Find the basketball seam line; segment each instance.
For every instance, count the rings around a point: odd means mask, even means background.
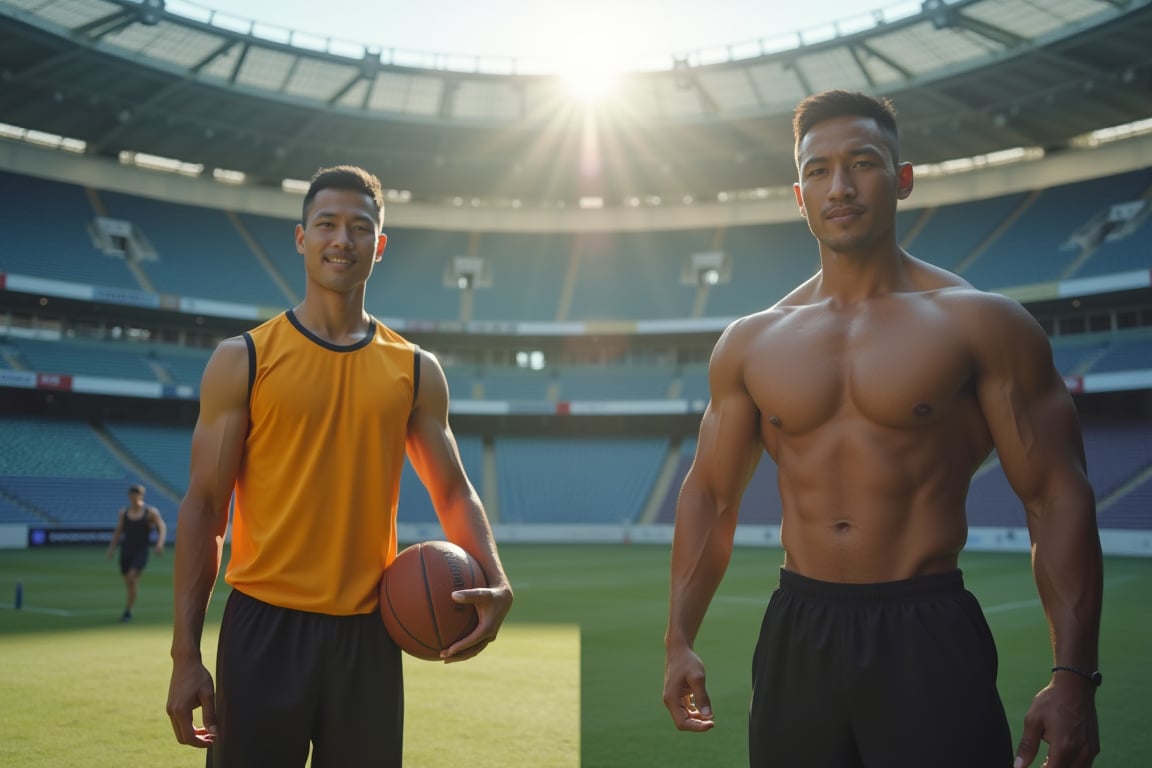
[[[426,598],[432,620],[432,626],[435,633],[438,650],[443,650],[444,645],[435,604],[433,600],[425,556],[425,548],[422,542],[419,549],[421,568],[422,572]]]
[[[410,639],[419,645],[432,650],[439,650],[430,646],[417,636],[406,626],[393,605],[390,596],[390,591],[388,587],[388,575],[386,572],[385,577],[386,584],[385,588],[389,596],[388,603],[388,608],[395,621],[397,627],[401,629]]]

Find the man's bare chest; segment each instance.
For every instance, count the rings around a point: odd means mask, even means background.
[[[929,423],[945,416],[958,398],[969,398],[975,365],[960,335],[943,314],[928,307],[894,305],[881,310],[844,313],[801,310],[766,329],[756,340],[745,365],[745,384],[764,418],[785,432],[806,432],[836,418],[861,418],[880,426],[903,428]]]

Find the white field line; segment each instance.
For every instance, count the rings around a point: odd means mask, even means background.
[[[113,611],[91,609],[87,610],[77,610],[50,608],[31,606],[25,604],[19,610],[24,612],[42,614],[64,617],[87,616],[106,614],[113,618],[118,618],[117,613]],[[14,605],[10,603],[0,603],[0,609],[14,609]]]

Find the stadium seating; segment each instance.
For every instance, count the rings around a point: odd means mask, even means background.
[[[1059,337],[1052,339],[1053,360],[1058,371],[1065,376],[1080,375],[1088,371],[1091,367],[1108,348],[1111,343],[1109,338],[1096,335],[1087,336],[1086,335]]]
[[[794,222],[733,227],[726,230],[723,247],[730,260],[730,280],[711,287],[705,315],[715,317],[736,317],[759,311],[774,304],[796,286],[816,273],[820,267],[816,243],[802,219]]]
[[[28,339],[10,340],[9,345],[18,350],[20,357],[30,370],[46,373],[95,376],[124,379],[156,381],[158,376],[149,366],[146,347],[123,343],[80,340],[49,341]]]
[[[289,301],[222,211],[181,205],[112,192],[103,192],[102,196],[111,217],[132,222],[147,238],[157,254],[157,260],[142,260],[139,265],[148,275],[157,293],[275,307],[285,306]]]
[[[58,419],[0,417],[0,468],[0,522],[67,525],[108,525],[125,501],[126,487],[134,481],[149,485],[149,502],[172,514],[186,488],[191,428],[114,422],[93,425]],[[493,439],[498,520],[503,523],[636,523],[648,502],[670,441],[662,438],[548,438],[503,436]],[[1109,502],[1098,518],[1102,528],[1152,529],[1152,478],[1120,494],[1129,482],[1152,469],[1152,424],[1087,421],[1083,427],[1090,479],[1100,502]],[[970,526],[1022,527],[1024,510],[994,461],[972,482],[967,505]],[[774,462],[765,454],[744,495],[740,519],[743,524],[774,525],[780,523],[781,509]],[[431,500],[408,462],[403,470],[398,519],[405,523],[436,523]],[[652,522],[669,524],[674,520],[676,497],[697,447],[694,437],[681,441],[677,465]],[[463,463],[474,485],[483,493],[486,477],[483,438],[472,435],[457,436]],[[103,428],[110,442],[98,437]]]
[[[120,449],[139,465],[147,468],[149,474],[167,485],[177,497],[182,497],[187,489],[192,428],[184,426],[104,422],[104,428]]]
[[[902,242],[912,254],[937,265],[953,271],[985,241],[991,238],[996,230],[1022,202],[1027,197],[1021,193],[947,205],[933,209],[928,222],[916,237],[909,242],[901,238]]]
[[[81,339],[47,340],[9,338],[4,345],[7,355],[0,355],[0,367],[10,367],[4,363],[9,359],[19,364],[20,369],[46,373],[109,378],[197,386],[211,350],[167,344]]]
[[[1083,431],[1089,478],[1099,499],[1105,499],[1123,483],[1129,480],[1142,470],[1152,466],[1152,437],[1148,425],[1140,422],[1122,423],[1102,423],[1088,422],[1082,426]]]
[[[296,299],[301,299],[304,293],[305,279],[302,257],[295,249],[295,221],[243,213],[237,215],[241,227],[253,241],[273,266],[277,273],[295,293]]]
[[[571,249],[569,238],[556,234],[516,233],[482,233],[477,238],[476,256],[484,260],[487,280],[473,290],[473,321],[555,321]]]
[[[575,235],[572,247],[577,268],[570,315],[559,319],[579,321],[602,321],[684,317],[690,316],[696,288],[694,284],[686,286],[680,283],[681,270],[694,252],[706,250],[708,233],[697,230],[684,232],[618,233],[596,233]]]
[[[0,495],[0,524],[13,524],[34,525],[43,524],[47,521],[41,516],[27,511],[8,499]]]
[[[366,288],[365,303],[368,311],[380,318],[413,318],[425,320],[461,321],[460,292],[451,281],[445,286],[445,271],[450,272],[454,257],[468,255],[468,233],[388,227],[385,231],[389,234],[388,244],[381,262],[377,264]]]
[[[777,475],[775,462],[765,452],[745,491],[741,503],[739,520],[742,525],[779,525],[782,517],[782,506],[777,488]],[[677,495],[687,473],[691,466],[697,446],[696,438],[682,440],[677,466],[670,485],[670,491],[662,501],[655,518],[654,523],[672,524],[675,519]]]
[[[618,321],[690,317],[699,309],[704,317],[729,318],[764,309],[816,271],[817,248],[803,220],[778,223],[639,233],[539,233],[451,232],[388,226],[389,246],[367,288],[366,307],[380,318],[484,322]],[[155,292],[285,309],[304,292],[303,270],[292,241],[295,220],[195,208],[0,172],[0,222],[9,234],[0,247],[0,271],[133,290],[146,288],[123,260],[97,252],[86,230],[98,210],[136,223],[161,258],[139,264]],[[1152,186],[1152,168],[1027,194],[1022,193],[925,209],[900,210],[896,229],[912,254],[959,272],[979,287],[992,289],[1152,267],[1152,225],[1145,221],[1124,239],[1103,241],[1077,268],[1078,251],[1064,247],[1072,233],[1113,204],[1140,199]],[[190,428],[7,418],[0,419],[0,519],[106,523],[140,468],[171,490],[170,506],[185,489]],[[496,493],[503,522],[619,522],[639,519],[669,443],[667,439],[571,440],[503,436],[489,439]],[[707,366],[703,362],[681,365],[553,365],[541,372],[507,366],[445,365],[454,399],[529,401],[708,399]],[[196,386],[211,350],[164,344],[67,338],[57,341],[10,337],[0,340],[0,368]],[[1100,499],[1108,499],[1101,526],[1148,527],[1150,481],[1118,493],[1151,465],[1152,426],[1142,422],[1126,427],[1089,423],[1084,427],[1090,474]],[[1145,329],[1054,337],[1053,358],[1062,375],[1072,376],[1152,368],[1152,339]],[[968,508],[972,525],[1020,525],[1024,514],[998,466],[993,465],[973,481]],[[778,523],[780,510],[773,463],[765,456],[745,495],[741,519],[747,523]],[[723,250],[730,265],[728,279],[704,290],[683,277],[692,253]],[[405,465],[400,520],[432,523],[435,514],[411,467]],[[450,278],[454,258],[478,255],[485,263],[469,303]],[[691,461],[695,441],[686,439],[656,522],[671,522],[677,490]],[[483,437],[458,435],[466,467],[477,486],[485,477]],[[20,226],[52,210],[53,227]],[[102,426],[122,455],[96,435]],[[583,479],[591,475],[602,479],[594,493]]]
[[[189,348],[172,345],[153,345],[147,354],[154,370],[159,373],[162,383],[198,386],[205,367],[212,350],[199,348]]]
[[[413,524],[436,523],[437,519],[431,500],[420,479],[407,459],[403,467],[397,517],[399,523]],[[457,436],[458,446],[464,468],[474,486],[482,493],[484,475],[483,442],[481,438],[472,436]]]
[[[666,398],[675,374],[668,366],[591,366],[561,366],[557,373],[559,399],[568,401],[587,400],[656,400]]]
[[[651,491],[668,445],[667,439],[623,437],[616,439],[574,438],[570,439],[503,437],[496,441],[495,449],[500,503],[500,521],[507,523],[586,523],[619,524],[635,522]]]
[[[493,400],[528,401],[550,401],[550,388],[553,382],[553,372],[545,370],[537,371],[525,368],[500,367],[487,369],[481,380],[485,399]]]
[[[76,421],[60,419],[40,419],[0,416],[0,429],[5,437],[0,442],[0,496],[10,504],[34,510],[31,516],[36,523],[107,525],[114,523],[116,510],[125,504],[127,487],[139,479],[110,452],[89,425]]]
[[[990,290],[1063,279],[1065,270],[1075,262],[1078,252],[1065,246],[1075,231],[1100,211],[1114,204],[1139,199],[1152,185],[1152,168],[1043,190],[1012,224],[962,275],[978,288]],[[1144,266],[1150,265],[1146,248]]]
[[[818,269],[816,245],[802,219],[792,221],[715,229],[579,234],[475,233],[386,226],[390,244],[367,289],[366,307],[378,317],[441,321],[611,321],[692,317],[697,287],[681,280],[692,254],[719,250],[728,255],[730,279],[710,287],[704,317],[735,317],[768,307]],[[1103,241],[1084,263],[1068,241],[1073,232],[1113,205],[1141,199],[1152,186],[1152,168],[1043,190],[1033,198],[1023,193],[898,213],[896,229],[914,255],[959,273],[981,289],[999,289],[1062,279],[1149,268],[1152,264],[1152,226],[1146,222],[1122,240]],[[296,220],[238,213],[235,223],[223,212],[104,191],[91,193],[110,217],[129,220],[147,237],[160,259],[139,263],[156,293],[227,301],[285,309],[303,294],[303,271],[292,240]],[[84,188],[0,171],[3,192],[0,221],[10,235],[0,250],[0,271],[136,290],[145,289],[121,259],[97,252],[86,232],[96,212]],[[486,263],[467,313],[452,278],[453,260],[460,256],[478,256]],[[52,227],[19,226],[53,211]]]
[[[23,274],[84,284],[132,289],[140,288],[122,258],[105,255],[94,246],[87,229],[97,214],[86,198],[85,190],[79,186],[0,171],[0,226],[5,234],[0,249],[0,271]]]
[[[1098,513],[1099,527],[1123,530],[1152,530],[1152,476],[1130,490]]]
[[[1094,363],[1090,369],[1092,373],[1097,373],[1146,369],[1152,366],[1152,338],[1141,338],[1139,339],[1127,339],[1109,344],[1104,352]]]

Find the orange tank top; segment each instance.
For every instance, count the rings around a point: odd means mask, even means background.
[[[418,348],[374,319],[366,339],[350,346],[337,346],[312,335],[289,310],[244,334],[249,354],[249,429],[235,488],[230,558],[225,581],[243,593],[280,607],[336,615],[368,613],[378,609],[378,583],[383,571],[396,555],[396,514],[408,421],[418,385]]]

